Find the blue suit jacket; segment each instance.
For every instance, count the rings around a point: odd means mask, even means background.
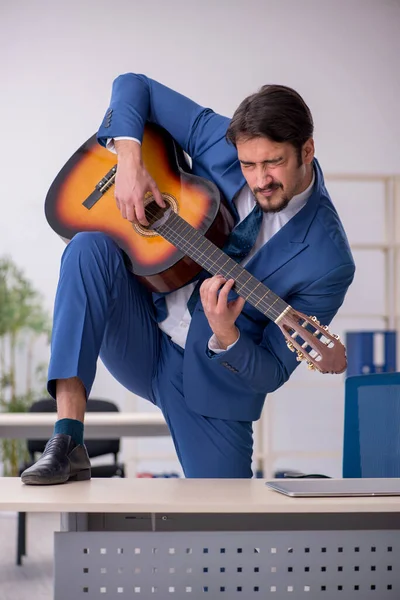
[[[298,364],[296,357],[287,347],[285,339],[277,325],[247,303],[236,323],[241,336],[233,348],[212,357],[207,352],[208,342],[212,332],[199,300],[193,315],[184,352],[183,378],[185,399],[190,409],[200,414],[217,418],[250,421],[259,419],[267,392],[274,392],[287,380]],[[308,315],[315,315],[322,324],[329,324],[343,302],[347,290],[354,277],[355,266],[344,229],[325,187],[323,174],[316,159],[314,165],[316,178],[313,192],[306,205],[256,253],[246,266],[251,273],[296,309]],[[234,146],[227,143],[225,133],[230,120],[143,75],[123,74],[113,82],[111,102],[98,133],[98,141],[104,146],[108,137],[130,136],[142,139],[145,122],[150,121],[163,126],[192,158],[194,174],[213,180],[230,204],[245,182]]]

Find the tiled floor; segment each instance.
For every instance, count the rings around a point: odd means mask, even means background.
[[[23,566],[16,566],[16,552],[17,518],[16,513],[0,513],[0,600],[53,600],[53,533],[59,529],[59,514],[31,513],[27,514],[27,556],[23,558]]]

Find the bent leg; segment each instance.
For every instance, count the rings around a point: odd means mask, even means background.
[[[161,334],[154,319],[150,293],[142,287],[135,277],[126,270],[121,251],[111,239],[103,234],[94,232],[77,234],[64,251],[55,305],[48,387],[49,392],[57,401],[58,419],[55,424],[53,437],[49,440],[42,455],[37,462],[21,474],[22,481],[28,485],[47,485],[64,483],[72,479],[87,480],[91,475],[90,459],[83,443],[83,420],[86,399],[90,394],[95,375],[98,356],[101,350],[104,362],[114,376],[130,390],[153,401],[152,383],[160,347]]]
[[[150,292],[126,269],[122,253],[114,241],[104,234],[96,232],[78,233],[68,245],[63,255],[55,303],[48,388],[50,395],[56,396],[55,384],[57,380],[77,377],[82,381],[88,398],[95,377],[97,360],[100,355],[106,367],[117,380],[131,391],[153,401],[152,382],[157,364],[160,345],[161,333],[155,321]]]

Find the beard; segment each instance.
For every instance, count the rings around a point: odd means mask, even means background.
[[[280,198],[275,198],[275,193],[279,190],[283,190],[283,185],[280,183],[275,183],[263,188],[253,188],[253,194],[256,202],[260,207],[264,213],[277,213],[281,211],[287,207],[292,199],[294,194],[288,195],[283,192]],[[262,196],[261,192],[266,192],[268,191],[273,191],[274,193],[271,197],[267,197]]]

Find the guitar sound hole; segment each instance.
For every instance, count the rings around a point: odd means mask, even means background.
[[[171,195],[166,193],[162,193],[163,198],[167,206],[164,208],[160,207],[155,201],[153,196],[151,193],[147,193],[144,200],[146,216],[150,226],[144,226],[140,224],[132,224],[133,228],[139,235],[147,237],[152,237],[160,235],[150,227],[156,222],[163,218],[164,213],[172,209],[175,213],[179,213],[179,207],[176,198]]]

